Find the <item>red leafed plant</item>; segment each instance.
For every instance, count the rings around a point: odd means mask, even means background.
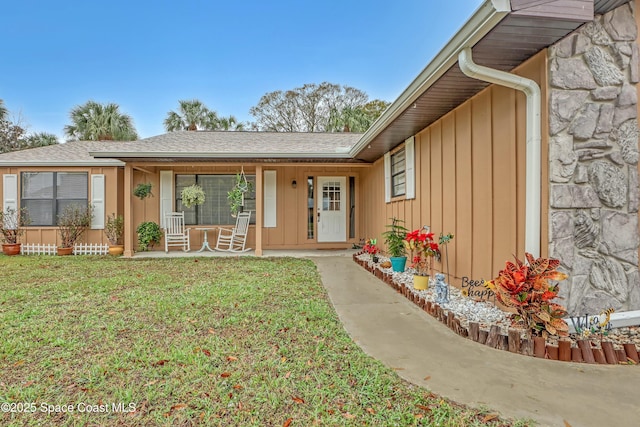
[[[377,245],[377,239],[368,239],[365,244],[363,248],[363,251],[371,255],[372,259],[379,251],[379,249]]]
[[[405,245],[407,249],[411,254],[412,266],[415,270],[415,275],[428,276],[432,259],[440,256],[440,251],[439,244],[434,241],[434,233],[428,231],[424,228],[414,230],[406,235],[405,240]]]
[[[559,260],[547,258],[536,258],[529,253],[525,253],[527,264],[516,258],[516,263],[506,262],[506,267],[500,271],[498,277],[490,281],[485,282],[485,286],[494,292],[498,301],[507,307],[511,307],[517,310],[514,320],[521,323],[536,336],[556,335],[561,337],[568,336],[568,326],[563,319],[567,314],[565,307],[550,301],[558,296],[559,284],[549,284],[548,280],[559,281],[566,279],[567,275],[556,270],[560,264]]]

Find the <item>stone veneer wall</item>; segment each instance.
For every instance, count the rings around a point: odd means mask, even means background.
[[[550,114],[549,169],[550,187],[550,256],[560,259],[570,278],[561,284],[561,294],[571,315],[596,314],[609,307],[622,311],[640,309],[640,276],[638,270],[638,250],[639,244],[638,221],[639,200],[638,183],[638,132],[636,84],[640,78],[636,23],[634,17],[634,1],[595,19],[556,44],[549,49]]]

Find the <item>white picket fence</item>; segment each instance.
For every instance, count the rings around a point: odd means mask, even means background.
[[[21,255],[56,255],[57,251],[57,248],[55,244],[33,244],[23,243],[21,246]]]
[[[55,244],[21,244],[21,255],[57,255],[57,248]],[[73,251],[73,255],[108,255],[108,244],[75,244]]]
[[[108,255],[108,244],[77,244],[74,246],[73,255]]]

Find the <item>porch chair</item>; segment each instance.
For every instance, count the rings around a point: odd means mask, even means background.
[[[184,212],[170,212],[165,215],[164,229],[165,247],[165,252],[168,253],[170,246],[175,246],[182,247],[183,251],[188,252],[190,249],[190,229],[185,229],[184,222]]]
[[[219,229],[218,237],[215,250],[231,252],[245,252],[251,250],[251,248],[245,248],[251,214],[251,210],[247,212],[242,212],[237,214],[236,223],[235,227],[232,229],[225,229],[223,228]]]

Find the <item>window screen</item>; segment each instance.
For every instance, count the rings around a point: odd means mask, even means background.
[[[57,218],[64,210],[66,206],[73,205],[88,206],[88,174],[75,172],[22,172],[21,177],[22,182],[21,189],[21,206],[28,210],[31,225],[42,226],[53,226],[57,224]]]
[[[391,181],[392,197],[400,196],[405,194],[406,190],[406,182],[405,171],[406,167],[405,154],[405,150],[403,149],[391,155]]]
[[[224,225],[235,224],[235,219],[231,215],[227,194],[235,185],[236,181],[236,175],[185,175],[176,175],[176,211],[185,211],[185,224],[190,225]],[[194,184],[201,185],[205,194],[205,201],[202,205],[194,206],[187,208],[182,205],[181,198],[181,192],[184,188]],[[255,191],[255,175],[247,175],[247,181],[252,183],[252,191],[245,193],[244,211],[252,211],[251,223],[255,225],[255,212],[256,208]]]

